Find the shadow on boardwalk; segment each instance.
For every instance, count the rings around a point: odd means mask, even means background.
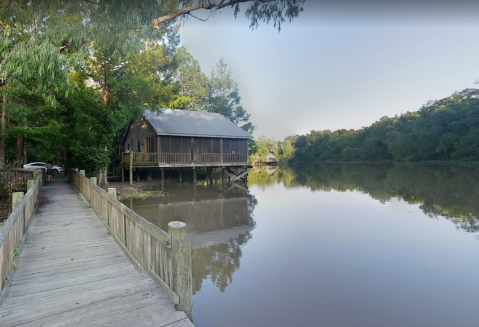
[[[25,243],[18,260],[19,269],[14,275],[6,298],[0,306],[0,326],[150,326],[189,327],[194,326],[184,313],[175,309],[174,305],[167,296],[146,273],[137,271],[103,225],[80,192],[66,180],[56,180],[47,184],[41,189],[49,201],[38,209],[31,221]]]

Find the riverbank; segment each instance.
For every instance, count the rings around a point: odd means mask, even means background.
[[[161,191],[161,186],[156,183],[145,181],[138,182],[134,182],[132,186],[126,182],[109,182],[108,186],[102,188],[106,191],[108,191],[108,188],[116,188],[117,195],[119,200],[132,199],[144,199],[164,197],[169,195],[165,192]]]

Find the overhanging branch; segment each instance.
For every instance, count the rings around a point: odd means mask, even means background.
[[[195,16],[191,15],[191,12],[196,11],[201,9],[212,10],[218,10],[228,6],[232,6],[241,3],[250,2],[254,0],[233,0],[226,2],[222,0],[218,3],[210,2],[205,3],[201,3],[195,6],[192,5],[193,1],[190,1],[189,6],[184,8],[179,9],[176,13],[168,15],[163,16],[158,18],[153,21],[153,25],[154,29],[158,30],[160,29],[159,24],[167,22],[173,20],[181,16],[190,15],[196,18],[204,21],[210,18],[202,19]],[[264,2],[271,2],[271,0],[265,0]]]

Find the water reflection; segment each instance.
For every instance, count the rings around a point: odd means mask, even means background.
[[[454,223],[458,228],[468,232],[479,232],[479,224],[479,167],[466,166],[419,164],[405,164],[395,163],[393,164],[325,164],[303,167],[288,167],[272,171],[265,169],[257,169],[252,171],[249,177],[249,185],[257,185],[264,190],[272,185],[281,183],[288,188],[308,187],[312,191],[356,191],[367,194],[382,203],[386,203],[393,198],[398,198],[410,204],[419,204],[422,211],[432,218],[443,217]]]
[[[201,289],[203,280],[209,277],[216,286],[223,292],[233,280],[233,275],[240,267],[240,260],[242,256],[241,247],[247,243],[252,237],[251,232],[256,224],[253,218],[253,212],[257,202],[254,196],[240,188],[227,185],[224,187],[213,185],[205,187],[194,185],[182,185],[165,188],[170,196],[158,199],[124,201],[131,208],[140,215],[166,231],[169,221],[181,221],[186,223],[188,241],[191,242],[192,250],[193,294]]]

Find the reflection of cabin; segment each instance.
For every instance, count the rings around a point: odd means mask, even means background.
[[[225,242],[229,239],[236,237],[241,233],[245,233],[251,230],[254,225],[249,213],[248,198],[244,197],[227,199],[223,198],[197,201],[189,201],[160,204],[150,201],[135,204],[133,210],[143,217],[161,228],[165,228],[170,221],[177,220],[185,222],[187,226],[188,235],[193,248],[208,246]]]
[[[266,162],[271,163],[276,163],[277,161],[277,159],[275,155],[270,153],[270,155],[269,153],[266,157]]]
[[[163,109],[162,115],[147,111],[141,119],[131,121],[123,141],[124,149],[123,164],[126,168],[130,163],[130,155],[133,155],[132,167],[219,167],[232,166],[243,167],[248,165],[248,140],[253,139],[251,135],[224,117],[220,114],[198,111]]]

